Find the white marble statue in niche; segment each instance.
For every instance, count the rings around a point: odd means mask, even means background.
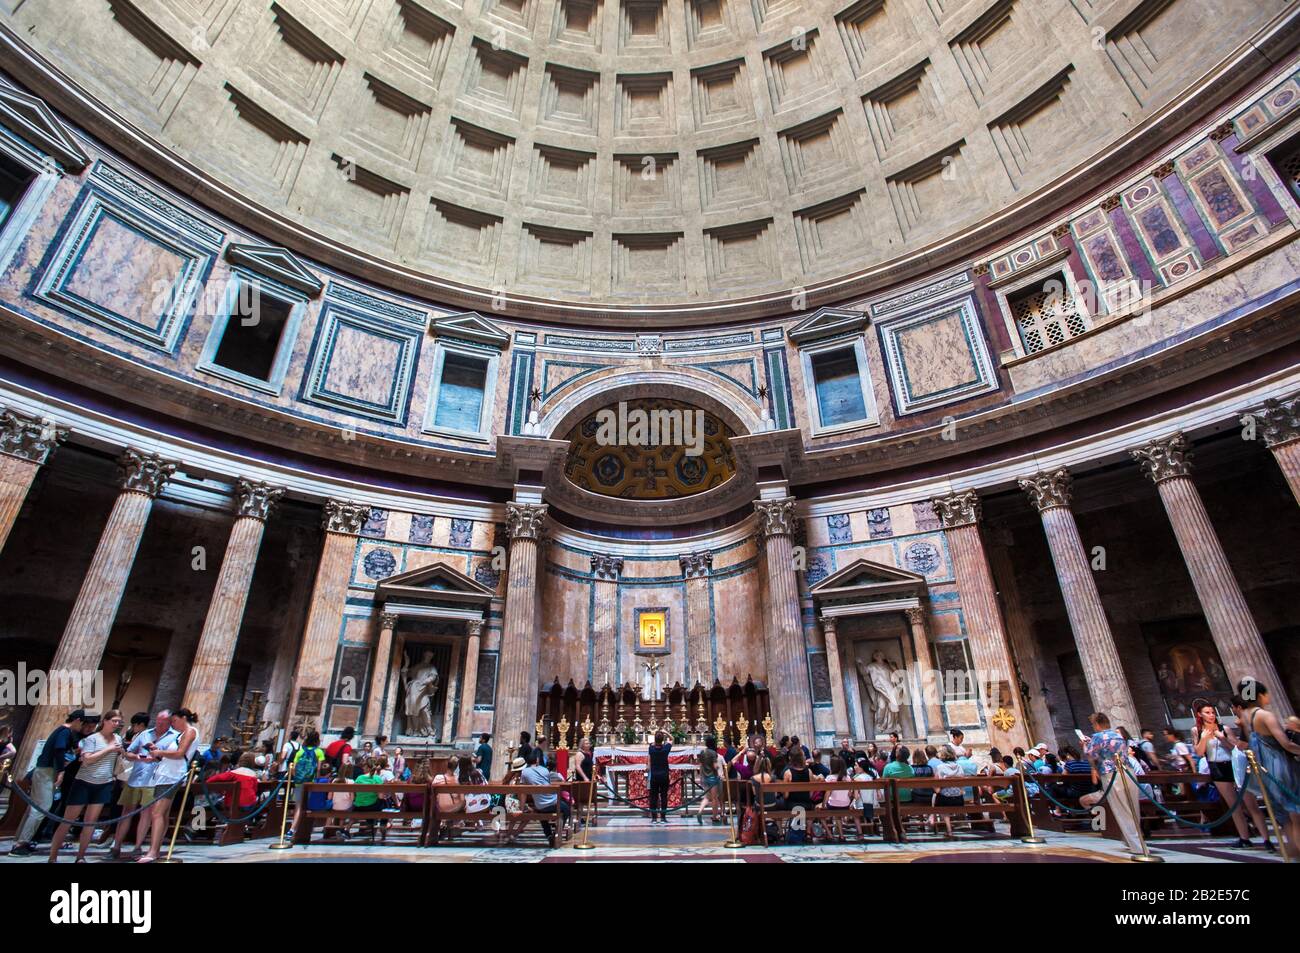
[[[430,738],[436,734],[435,715],[432,708],[440,683],[440,675],[433,661],[434,653],[431,649],[423,648],[418,662],[411,663],[415,652],[404,652],[401,676],[404,697],[403,706],[403,734]]]
[[[860,657],[855,658],[857,673],[864,686],[863,702],[864,714],[870,717],[872,731],[877,738],[883,738],[892,732],[903,734],[903,722],[897,665],[878,649],[872,653],[869,663]]]

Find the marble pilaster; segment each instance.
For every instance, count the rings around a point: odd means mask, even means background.
[[[687,683],[691,683],[698,676],[702,684],[711,684],[716,675],[711,638],[712,608],[710,604],[710,576],[712,569],[713,554],[708,550],[679,554],[679,561],[685,582],[686,658]]]
[[[607,676],[613,685],[620,681],[619,656],[617,643],[618,583],[625,562],[622,557],[605,554],[593,554],[591,558],[594,592],[594,605],[591,673],[592,683],[603,685]]]
[[[815,738],[807,660],[801,623],[798,579],[794,562],[792,536],[796,517],[794,512],[795,502],[792,498],[756,501],[754,505],[759,517],[759,532],[764,545],[764,563],[767,579],[767,618],[764,626],[769,695],[777,735],[796,735],[806,743]]]
[[[216,720],[233,660],[267,519],[275,503],[284,493],[283,488],[269,486],[265,483],[239,480],[236,486],[236,514],[190,672],[182,704],[210,724]]]
[[[1112,725],[1135,731],[1141,727],[1112,633],[1070,505],[1072,476],[1063,467],[1020,480],[1019,485],[1040,515],[1070,623],[1091,697],[1098,710],[1109,715]]]
[[[920,709],[924,711],[928,732],[921,732],[918,724],[918,734],[940,735],[946,727],[941,703],[942,691],[942,681],[940,675],[934,668],[927,625],[927,611],[923,606],[904,610],[909,626],[922,695]]]
[[[323,512],[324,538],[290,695],[289,727],[312,725],[321,727],[342,624],[343,614],[356,546],[356,538],[369,512],[369,506],[356,502],[327,500]]]
[[[1271,690],[1271,708],[1283,717],[1295,713],[1254,620],[1191,477],[1191,447],[1182,433],[1130,451],[1146,475],[1155,485],[1171,525],[1220,656],[1234,688],[1245,678],[1257,679]]]
[[[377,735],[385,732],[385,727],[383,723],[385,694],[390,672],[394,633],[399,617],[392,613],[383,612],[380,617],[380,622],[373,646],[371,664],[371,675],[364,724],[366,732]]]
[[[830,684],[835,735],[837,739],[852,735],[848,714],[840,655],[835,617],[823,615],[821,619],[823,636],[825,644],[828,673]]]

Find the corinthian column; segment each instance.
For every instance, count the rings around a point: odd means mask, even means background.
[[[1130,452],[1155,485],[1169,519],[1216,646],[1234,687],[1245,677],[1256,679],[1270,689],[1273,709],[1284,717],[1293,714],[1293,709],[1251,614],[1190,475],[1191,449],[1184,435],[1180,433],[1166,439],[1154,441]]]
[[[591,678],[594,685],[608,673],[612,682],[617,683],[619,679],[619,665],[617,635],[618,580],[624,566],[624,558],[607,554],[593,554],[590,561],[594,588],[594,605],[592,641]]]
[[[837,739],[852,735],[845,696],[845,688],[839,650],[835,617],[822,614],[821,619],[827,659],[827,665],[831,691],[835,734]]]
[[[478,620],[467,621],[466,659],[461,682],[461,700],[458,718],[458,734],[462,740],[473,740],[473,718],[478,672],[478,665],[483,622]]]
[[[1040,473],[1018,482],[1040,515],[1092,700],[1099,710],[1108,714],[1113,725],[1127,727],[1131,732],[1140,728],[1136,710],[1085,550],[1070,508],[1072,477],[1063,467],[1048,473]]]
[[[394,630],[398,622],[398,616],[392,613],[383,612],[380,618],[380,626],[376,638],[372,655],[372,670],[364,725],[367,731],[377,735],[383,733],[384,696],[389,674]]]
[[[765,635],[769,695],[777,735],[796,735],[811,747],[811,740],[815,738],[806,654],[801,623],[797,577],[794,564],[791,537],[796,519],[793,498],[754,502],[759,518],[759,532],[764,545],[768,590]]]
[[[267,518],[274,504],[284,493],[284,489],[257,482],[239,480],[236,486],[236,519],[232,528],[185,690],[183,704],[211,724],[217,719],[236,646]]]
[[[710,604],[710,582],[713,554],[708,551],[679,554],[679,561],[685,581],[686,637],[687,641],[685,657],[687,674],[684,681],[689,685],[698,672],[703,684],[711,684],[716,675],[710,632],[712,614]]]
[[[978,495],[972,490],[932,501],[932,507],[944,527],[968,632],[972,658],[978,674],[978,687],[984,707],[991,744],[1004,751],[1029,744],[1025,717],[1019,697],[1014,663],[979,525],[982,510]],[[998,690],[996,699],[988,697],[990,686]]]
[[[510,543],[506,601],[499,659],[498,696],[494,732],[502,749],[517,742],[519,732],[533,729],[538,687],[535,673],[539,648],[539,626],[537,618],[537,579],[538,545],[543,535],[547,505],[507,502],[506,521]],[[494,775],[502,776],[507,766],[503,757],[494,761]]]
[[[0,407],[0,550],[1,552],[37,473],[55,447],[66,439],[67,431],[46,421],[40,421]]]
[[[324,539],[290,695],[291,701],[289,726],[320,725],[339,638],[357,536],[369,512],[369,507],[356,502],[327,500],[323,512]]]
[[[52,677],[64,673],[93,671],[99,668],[111,631],[154,500],[178,465],[154,455],[128,448],[118,460],[121,471],[121,489],[108,518],[50,667]],[[33,713],[16,763],[25,767],[34,744],[45,739],[67,713],[68,706],[61,703],[37,706]]]
[[[1243,423],[1251,424],[1262,423],[1262,436],[1266,445],[1274,456],[1286,479],[1297,501],[1300,502],[1300,394],[1285,400],[1270,399],[1265,401],[1264,409],[1244,418]]]

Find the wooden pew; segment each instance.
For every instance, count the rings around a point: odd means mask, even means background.
[[[472,833],[472,829],[461,827],[463,823],[485,822],[485,831],[494,845],[510,843],[530,824],[545,822],[554,826],[550,846],[557,847],[568,837],[576,816],[578,794],[572,789],[589,787],[583,782],[566,782],[551,785],[505,784],[465,785],[430,785],[428,794],[429,816],[425,846],[441,846],[453,840],[457,831]],[[524,810],[505,814],[505,823],[500,830],[492,830],[492,822],[503,816],[497,807],[471,814],[441,811],[436,803],[438,795],[499,795],[503,801],[508,795],[517,798]],[[538,794],[554,794],[559,797],[568,792],[574,799],[570,823],[566,825],[558,808],[555,812],[540,812],[532,809],[531,798]]]
[[[1161,793],[1164,808],[1197,823],[1206,824],[1221,818],[1228,807],[1222,800],[1202,801],[1194,797],[1192,786],[1212,783],[1210,776],[1184,772],[1171,771],[1167,772],[1150,772],[1137,778],[1139,785],[1150,785]],[[1226,822],[1210,833],[1174,822],[1151,801],[1143,798],[1140,802],[1143,835],[1154,838],[1171,837],[1195,838],[1220,836],[1230,832]],[[1052,813],[1054,806],[1042,793],[1031,797],[1031,809],[1034,823],[1048,830],[1063,831],[1091,831],[1093,815],[1066,814],[1059,816]],[[1046,784],[1067,784],[1078,778],[1082,787],[1091,790],[1105,790],[1109,779],[1104,777],[1100,786],[1093,786],[1089,775],[1036,774],[1031,778],[1041,787]],[[1056,799],[1069,807],[1079,809],[1078,797],[1063,796],[1058,787],[1050,791]],[[1108,824],[1102,830],[1104,837],[1121,840],[1118,825]]]
[[[883,840],[890,843],[898,839],[895,820],[889,808],[890,782],[886,780],[826,782],[822,781],[798,782],[774,782],[763,784],[756,781],[750,782],[754,791],[758,817],[764,845],[768,845],[767,824],[769,820],[783,825],[799,813],[790,808],[774,809],[763,804],[765,794],[775,794],[784,802],[790,793],[802,792],[813,793],[840,790],[858,791],[875,790],[887,795],[876,807],[874,819],[880,823]],[[825,828],[834,820],[841,827],[846,823],[851,824],[857,832],[859,840],[865,839],[861,809],[851,808],[827,808],[815,804],[804,812],[807,835],[811,841],[815,822],[821,822]]]
[[[305,802],[301,822],[295,825],[292,844],[309,844],[316,823],[332,819],[338,820],[379,822],[401,819],[420,819],[422,824],[416,837],[418,846],[423,846],[428,826],[428,785],[396,782],[376,784],[309,782],[294,788],[303,790]],[[372,793],[382,797],[397,794],[422,796],[422,802],[418,809],[409,809],[410,800],[404,797],[402,810],[385,810],[380,807],[381,802],[377,802],[374,809],[361,811],[356,810],[312,809],[310,805],[311,794],[325,794],[348,793]]]
[[[907,842],[906,819],[910,817],[923,817],[935,815],[966,819],[971,823],[992,831],[994,818],[1001,817],[1009,822],[1011,837],[1028,835],[1028,825],[1024,812],[1021,788],[1023,781],[1020,775],[1001,776],[964,775],[956,778],[891,778],[889,803],[899,841]],[[898,800],[899,792],[905,790],[937,791],[949,787],[972,789],[974,799],[960,806],[937,806]],[[1011,796],[1005,800],[999,800],[991,793],[996,790],[1010,790]]]

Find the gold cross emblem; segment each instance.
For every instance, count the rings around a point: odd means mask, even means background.
[[[1016,725],[1016,719],[1012,711],[1004,707],[999,707],[994,714],[992,718],[992,722],[996,728],[1004,732],[1010,731]]]

